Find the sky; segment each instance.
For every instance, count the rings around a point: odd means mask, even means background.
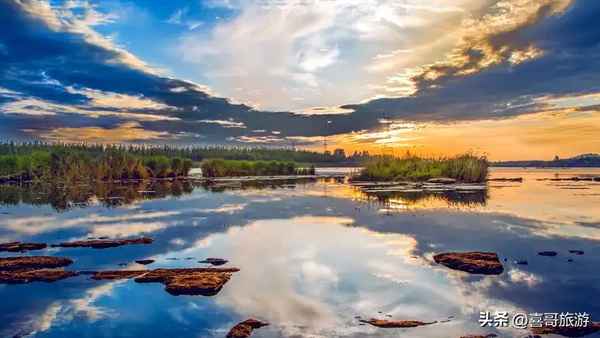
[[[324,151],[324,138],[329,151],[339,146],[349,152],[367,150],[373,153],[417,153],[436,157],[474,151],[495,160],[524,159],[550,159],[600,151],[600,26],[595,22],[600,12],[600,2],[593,0],[181,0],[162,1],[104,0],[0,0],[0,140],[66,142],[297,147]]]

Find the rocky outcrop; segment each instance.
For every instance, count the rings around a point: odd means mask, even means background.
[[[421,326],[428,325],[436,323],[437,322],[425,322],[414,320],[391,320],[375,319],[374,318],[367,320],[360,320],[361,323],[364,323],[381,328],[409,328]]]
[[[228,263],[228,260],[223,259],[219,258],[207,258],[199,262],[199,263],[210,264],[214,266],[220,266],[225,264]]]
[[[225,268],[189,268],[187,269],[159,269],[153,270],[142,276],[135,278],[135,282],[144,283],[158,282],[165,284],[165,290],[171,294],[176,295],[194,295],[213,296],[219,293],[222,288],[229,280],[234,272],[240,271],[236,268],[223,269]]]
[[[585,252],[582,250],[569,250],[569,253],[577,255],[584,255]]]
[[[541,335],[552,334],[559,335],[567,337],[581,337],[595,333],[600,331],[600,322],[594,322],[584,327],[552,327],[532,328],[532,332],[537,335]]]
[[[213,296],[219,293],[222,288],[229,280],[234,272],[239,272],[238,268],[178,268],[176,269],[134,270],[122,270],[110,271],[90,272],[93,280],[111,280],[135,278],[135,281],[139,283],[161,283],[165,285],[165,290],[171,294],[176,295],[194,295]]]
[[[253,331],[262,327],[270,325],[268,323],[264,322],[254,319],[249,319],[235,325],[229,332],[226,337],[229,338],[246,338],[251,336]]]
[[[558,253],[554,251],[540,251],[542,252],[538,252],[538,255],[542,256],[553,257],[558,255]]]
[[[499,260],[496,253],[486,252],[466,252],[462,253],[456,252],[451,252],[449,253],[443,253],[435,255],[434,259],[436,263],[441,264],[449,268],[475,274],[495,275],[503,273],[503,266]]]
[[[151,244],[154,240],[145,236],[140,238],[128,239],[99,239],[85,240],[69,242],[65,242],[51,246],[56,247],[72,248],[79,247],[88,247],[98,249],[110,248],[115,247],[127,245],[142,244]]]
[[[0,271],[13,271],[26,270],[43,269],[64,267],[74,263],[70,258],[43,256],[24,256],[22,257],[14,257],[0,258]]]
[[[0,283],[9,284],[21,284],[35,282],[53,282],[71,277],[77,276],[78,272],[67,271],[60,269],[38,269],[36,270],[32,270],[0,271]]]
[[[443,177],[440,177],[436,178],[432,178],[427,180],[427,183],[446,184],[453,184],[457,182],[457,180],[452,178]]]
[[[24,243],[20,242],[16,241],[18,242],[1,243],[0,246],[0,251],[17,252],[22,252],[34,250],[39,250],[47,248],[47,244],[43,243]]]

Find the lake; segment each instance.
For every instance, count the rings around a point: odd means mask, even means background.
[[[224,337],[233,325],[250,317],[272,324],[255,331],[253,337],[458,337],[469,334],[497,334],[502,337],[525,337],[529,331],[510,327],[479,327],[480,312],[537,313],[586,312],[596,321],[600,320],[600,182],[548,180],[581,175],[600,175],[600,169],[528,169],[504,168],[492,170],[491,177],[523,177],[523,182],[489,182],[488,191],[466,194],[395,194],[372,197],[338,180],[287,182],[276,185],[249,185],[211,188],[189,183],[142,184],[135,186],[91,187],[0,187],[0,243],[13,241],[54,243],[91,238],[129,238],[147,236],[154,239],[154,243],[102,249],[53,247],[23,254],[69,257],[74,261],[69,270],[145,269],[134,260],[155,259],[147,268],[208,266],[197,262],[211,256],[230,261],[224,266],[241,268],[216,296],[175,296],[165,292],[163,284],[139,284],[133,280],[95,281],[84,275],[51,283],[0,285],[0,337]],[[499,276],[472,275],[435,264],[432,255],[449,251],[488,251],[498,253],[505,271]],[[386,329],[360,323],[358,318],[407,319],[438,323],[414,328]],[[538,251],[557,251],[556,257],[539,256]],[[572,254],[569,250],[583,250],[583,255]],[[2,253],[3,258],[19,254]],[[526,259],[527,265],[515,264]]]

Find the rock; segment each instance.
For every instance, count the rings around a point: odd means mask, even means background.
[[[246,338],[252,335],[253,330],[269,325],[268,323],[253,319],[249,319],[235,325],[229,332],[226,337],[229,338]]]
[[[577,255],[584,255],[584,251],[580,250],[569,250],[569,253]]]
[[[52,268],[55,268],[67,266],[74,262],[69,258],[45,256],[24,256],[22,257],[14,257],[0,258],[0,271],[7,271],[28,270]]]
[[[229,280],[232,274],[240,270],[236,268],[180,268],[178,269],[133,270],[100,271],[98,272],[90,272],[93,280],[110,280],[135,278],[135,281],[139,283],[162,283],[166,286],[165,290],[174,295],[198,295],[211,296],[216,295]]]
[[[212,264],[210,265],[216,266],[220,266],[225,264],[228,263],[228,260],[223,259],[219,258],[206,258],[205,260],[199,261],[199,263]]]
[[[8,243],[4,243],[0,244],[0,251],[17,252],[21,252],[33,250],[39,250],[47,248],[47,244],[43,243],[28,243],[14,242],[10,242]]]
[[[522,182],[523,180],[523,178],[521,177],[517,177],[513,178],[493,178],[487,179],[487,181],[491,181],[508,182]]]
[[[591,322],[588,326],[582,327],[551,327],[533,328],[531,329],[534,334],[539,335],[553,334],[568,337],[581,337],[592,334],[596,332],[600,331],[600,322]]]
[[[540,251],[542,252],[538,252],[538,255],[542,256],[546,256],[551,257],[557,256],[558,253],[554,251]]]
[[[515,262],[516,264],[521,265],[528,265],[528,261],[524,260],[519,260]]]
[[[486,335],[470,335],[462,336],[459,338],[490,338],[497,337],[497,335],[495,334],[490,334]]]
[[[454,252],[449,253],[443,253],[435,255],[434,259],[436,263],[441,264],[449,268],[475,274],[495,275],[503,273],[503,267],[501,262],[500,262],[496,253],[486,252],[466,252],[462,253]]]
[[[153,241],[153,239],[145,237],[130,239],[112,239],[102,239],[86,240],[69,242],[65,242],[55,245],[51,245],[54,247],[63,247],[67,248],[82,247],[89,247],[97,249],[116,247],[125,245],[140,244],[151,244]]]
[[[440,177],[436,178],[432,178],[427,180],[427,183],[431,183],[448,184],[453,184],[457,182],[456,179],[443,177]]]
[[[138,277],[150,271],[148,270],[118,270],[114,271],[109,271],[91,272],[92,276],[91,278],[95,280],[110,280],[129,279],[133,278]]]
[[[574,262],[574,260],[570,258],[566,261],[570,262]]]
[[[62,269],[39,269],[35,270],[22,270],[0,271],[0,283],[11,284],[21,284],[34,282],[38,281],[43,282],[53,282],[78,275],[77,272],[61,270]]]
[[[375,319],[374,318],[367,320],[360,320],[361,323],[364,323],[381,328],[409,328],[421,326],[428,325],[436,323],[437,322],[425,322],[413,320],[387,320]]]
[[[165,290],[171,294],[176,295],[194,295],[213,296],[219,293],[222,288],[229,280],[234,272],[239,272],[237,268],[184,268],[180,269],[159,269],[153,270],[139,277],[135,278],[135,282],[144,283],[160,282],[166,285]]]
[[[144,259],[142,260],[136,260],[135,262],[139,264],[146,265],[151,264],[155,262],[155,260],[151,259]]]

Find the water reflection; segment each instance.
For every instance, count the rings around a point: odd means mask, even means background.
[[[86,207],[99,204],[106,207],[115,207],[127,205],[141,200],[163,198],[169,196],[179,196],[191,193],[193,189],[192,183],[187,181],[173,181],[164,180],[160,181],[140,181],[123,184],[117,183],[78,184],[70,185],[47,183],[31,183],[19,185],[0,185],[0,206],[12,206],[21,204],[38,205],[50,205],[59,212],[78,207]]]
[[[169,296],[159,284],[141,284],[130,281],[90,281],[85,275],[51,284],[0,285],[0,336],[26,335],[34,337],[166,337],[224,337],[228,329],[237,322],[253,316],[273,324],[254,333],[256,337],[282,338],[311,337],[459,337],[466,334],[495,332],[504,337],[524,337],[526,331],[481,329],[477,322],[479,311],[569,312],[586,311],[599,320],[600,275],[595,272],[599,263],[600,215],[597,207],[599,186],[587,185],[589,189],[569,190],[536,178],[553,177],[553,172],[522,170],[492,174],[511,177],[524,176],[524,182],[491,182],[486,196],[394,195],[379,201],[346,184],[330,181],[220,187],[217,192],[203,186],[176,187],[174,194],[168,187],[139,187],[127,194],[117,188],[107,193],[69,197],[64,204],[34,199],[36,191],[21,192],[0,206],[0,239],[53,243],[102,236],[116,237],[149,236],[156,240],[152,245],[128,246],[103,250],[52,248],[34,253],[74,258],[73,270],[140,269],[135,259],[155,259],[149,268],[202,266],[198,261],[210,257],[222,257],[241,269],[216,297]],[[472,276],[434,264],[430,256],[440,251],[490,250],[500,255],[506,271],[500,276]],[[360,325],[354,316],[442,321],[432,326],[390,331]],[[118,205],[102,203],[102,196],[135,196]],[[558,251],[558,257],[537,256],[542,249]],[[579,257],[568,252],[574,248],[586,252]],[[381,209],[394,209],[384,218]],[[528,265],[516,265],[517,260],[528,260]],[[89,202],[77,207],[80,200]]]
[[[382,193],[366,193],[369,200],[374,200],[384,205],[387,210],[399,210],[414,208],[440,208],[444,207],[457,208],[463,208],[484,207],[489,196],[487,190],[481,191],[471,191],[467,192],[451,191],[436,192],[424,191],[402,191]]]

